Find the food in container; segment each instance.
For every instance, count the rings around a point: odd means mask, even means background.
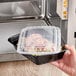
[[[51,52],[55,50],[54,48],[54,44],[50,41],[42,36],[43,35],[37,34],[32,34],[30,35],[24,39],[24,50],[30,52]]]

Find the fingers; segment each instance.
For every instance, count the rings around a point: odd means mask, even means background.
[[[75,55],[76,52],[74,46],[71,46],[65,45],[65,47],[68,51],[69,50],[72,55]]]
[[[62,58],[61,60],[55,61],[50,63],[53,65],[59,68],[60,68],[60,63],[64,63],[63,62]]]

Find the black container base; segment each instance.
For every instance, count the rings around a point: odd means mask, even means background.
[[[21,54],[26,57],[33,62],[38,65],[44,64],[50,62],[58,60],[62,58],[65,52],[65,51],[55,54],[47,55],[37,56],[29,55]]]

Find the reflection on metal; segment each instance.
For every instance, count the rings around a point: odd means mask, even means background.
[[[8,0],[9,2],[0,3],[0,19],[1,21],[6,20],[20,19],[24,18],[22,19],[32,19],[30,18],[35,19],[44,19],[45,17],[49,18],[52,17],[57,16],[56,9],[56,4],[57,0],[28,0],[15,2],[11,2]],[[13,1],[15,0],[10,0]],[[1,0],[3,1],[5,0]]]
[[[33,0],[0,0],[0,2],[12,2],[23,1],[35,1]]]
[[[23,18],[28,19],[32,18],[37,19],[46,17],[45,16],[45,0],[40,0],[36,1],[38,0],[34,0],[32,1],[26,1],[14,2],[10,2],[0,3],[0,17],[1,21],[3,19],[9,20],[7,19],[14,19]]]

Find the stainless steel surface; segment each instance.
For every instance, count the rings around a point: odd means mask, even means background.
[[[47,24],[42,20],[28,20],[30,21],[26,20],[20,20],[16,21],[7,23],[0,23],[0,61],[5,61],[18,60],[24,60],[25,58],[15,54],[17,53],[13,45],[8,42],[8,38],[15,34],[20,33],[22,28],[25,28],[27,26],[43,26],[41,25],[47,26]],[[3,55],[2,56],[2,54],[3,54]],[[5,57],[6,56],[8,57]]]
[[[29,17],[27,18],[33,17],[37,18],[38,17],[42,17],[42,19],[45,15],[45,0],[35,0],[31,1],[24,1],[16,2],[12,2],[0,3],[0,17],[2,18],[3,16],[3,19],[14,18],[25,18]]]
[[[13,2],[24,1],[35,1],[33,0],[0,0],[1,4],[3,2]],[[38,0],[36,0],[36,1],[37,1]]]
[[[56,12],[57,6],[57,0],[47,0],[47,16],[52,17],[50,16],[55,17],[57,17],[58,16]]]
[[[18,2],[10,2],[15,0],[1,0],[0,1],[6,1],[4,3],[0,3],[0,13],[1,19],[10,19],[11,17],[14,18],[29,18],[34,16],[34,18],[44,18],[45,16],[49,17],[54,16],[58,16],[56,12],[57,0],[27,0],[23,1],[25,0],[19,1],[21,0],[16,0]]]
[[[0,6],[0,16],[11,16],[9,17],[16,16],[20,16],[24,15],[29,16],[34,16],[39,15],[40,10],[38,13],[34,6],[30,1],[26,1],[24,2],[20,2],[6,3],[1,3]],[[3,9],[2,10],[2,8],[3,8]],[[27,8],[28,8],[28,9],[27,10]]]

